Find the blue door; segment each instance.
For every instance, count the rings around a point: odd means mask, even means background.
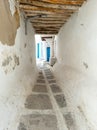
[[[37,58],[40,58],[40,44],[38,42],[37,47]]]
[[[47,61],[49,61],[50,57],[50,47],[47,47],[46,49],[47,57]]]

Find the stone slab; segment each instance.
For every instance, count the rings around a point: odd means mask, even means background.
[[[28,115],[22,116],[21,120],[22,124],[26,125],[25,126],[25,129],[23,125],[23,128],[21,125],[20,127],[21,123],[19,126],[19,130],[59,130],[57,126],[57,120],[55,115],[50,115],[42,114],[44,115],[40,114],[30,114],[32,115]]]
[[[52,74],[52,72],[50,71],[44,71],[46,75],[47,74]]]
[[[64,114],[64,118],[66,122],[68,130],[75,130],[76,128],[75,129],[75,124],[71,114],[70,112],[66,114]]]
[[[39,79],[37,79],[37,83],[45,83],[45,80]]]
[[[38,76],[38,79],[44,79],[44,76]]]
[[[67,106],[66,103],[65,96],[62,94],[54,96],[60,108],[61,107],[66,107]]]
[[[50,69],[44,69],[45,72],[51,72]]]
[[[45,80],[43,76],[43,78],[41,77],[39,77],[37,79],[40,83],[41,81],[40,80],[44,81],[42,80]]]
[[[54,76],[51,75],[50,77],[49,75],[45,77],[48,79],[54,79]]]
[[[44,73],[40,72],[39,72],[40,75]]]
[[[53,93],[57,93],[62,92],[58,85],[54,84],[50,85],[50,86]]]
[[[46,73],[45,71],[45,75],[52,75],[52,73]]]
[[[51,84],[52,83],[56,83],[56,80],[49,80],[47,81]]]
[[[47,92],[47,90],[46,85],[35,85],[33,89],[34,92]]]
[[[46,74],[45,73],[46,77],[53,76],[52,74]]]
[[[27,129],[24,123],[20,122],[18,129],[19,130],[27,130]]]
[[[29,95],[26,100],[25,107],[29,109],[39,109],[37,110],[41,109],[39,110],[48,109],[52,109],[52,105],[50,101],[49,96],[45,94],[32,94],[34,95]]]
[[[53,73],[50,71],[45,71],[45,73]]]
[[[43,74],[43,72],[41,71],[37,74]]]
[[[44,77],[44,75],[43,74],[39,74],[38,77]]]

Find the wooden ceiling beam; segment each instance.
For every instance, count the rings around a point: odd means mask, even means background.
[[[70,17],[65,17],[67,18],[61,18],[63,19],[57,18],[53,18],[41,19],[39,18],[30,20],[30,21],[35,22],[39,21],[37,22],[44,22],[42,21],[47,22],[55,22],[59,21],[62,22],[60,21],[64,22]]]
[[[74,10],[79,8],[81,6],[79,5],[68,5],[56,4],[44,2],[40,1],[30,0],[24,0],[19,2],[21,3],[19,4],[25,5],[29,5],[39,7],[53,8],[56,9],[74,9]]]
[[[29,20],[32,24],[33,28],[34,27],[36,34],[58,34],[59,29],[62,27],[73,13],[78,11],[78,10],[85,0],[19,0],[19,5],[20,11],[22,11],[25,17],[25,18],[29,19]]]
[[[64,22],[68,20],[70,18],[68,17],[63,18],[59,18],[55,17],[57,18],[47,18],[43,19],[45,18],[40,18],[32,19],[29,21],[36,22],[58,22],[56,21],[60,22],[58,21],[62,22],[60,21]]]
[[[87,1],[85,0],[19,0],[19,2],[21,2],[26,1],[31,3],[33,1],[37,2],[38,1],[39,2],[43,2],[53,4],[67,5],[82,5],[84,1]]]
[[[43,21],[35,20],[31,21],[33,20],[29,21],[34,24],[37,23],[38,24],[42,24],[40,23],[45,24],[54,24],[52,23],[57,24],[63,24],[67,21],[64,20],[63,22],[62,20],[58,21],[56,20],[55,22],[54,20],[50,21]]]
[[[58,18],[62,19],[60,18],[70,17],[72,13],[66,13],[65,15],[55,14],[47,14],[47,17],[44,17],[44,19],[49,18]],[[40,14],[38,14],[34,12],[35,13],[30,12],[26,12],[25,14],[27,18],[28,17],[39,15]],[[39,19],[41,19],[40,17]]]
[[[72,10],[68,9],[64,9],[66,10],[60,9],[55,9],[43,7],[37,7],[28,5],[24,5],[20,4],[19,6],[21,10],[22,8],[25,12],[29,11],[28,12],[32,11],[30,12],[34,12],[38,13],[36,12],[45,13],[43,14],[47,13],[52,14],[50,13],[61,14],[65,14],[67,12],[74,12],[78,10],[74,10],[70,9]]]
[[[49,22],[62,22],[66,21],[66,18],[68,17],[61,19],[57,18],[53,18],[41,19],[34,19],[31,21],[35,22],[33,21],[44,22],[42,21]]]
[[[67,22],[30,22],[34,25],[37,24],[42,25],[43,24],[48,25],[49,24],[50,25],[55,24],[59,25],[60,23],[60,25],[65,23]]]
[[[35,28],[35,32],[50,32],[48,31],[56,32],[54,31],[58,32],[60,30],[49,30],[51,29],[47,30],[36,30]]]
[[[41,25],[33,25],[32,23],[32,25],[35,29],[36,27],[39,28],[49,28],[47,27],[52,28],[56,27],[59,28],[63,26],[61,25],[56,25],[58,26],[54,25],[55,26],[51,25],[43,25],[45,26]]]
[[[54,12],[56,13],[52,12],[40,11],[27,10],[24,10],[25,14],[30,13],[28,14],[32,16],[35,15],[33,16],[38,15],[43,15],[41,14],[46,15],[47,15],[48,18],[48,15],[52,15],[55,16],[53,15],[57,16],[56,15],[60,17],[63,16],[67,15],[71,15],[75,12],[77,11],[67,11],[69,12],[65,11],[64,13],[58,13]]]
[[[48,27],[44,28],[40,27],[35,27],[35,30],[59,30],[61,28],[59,27]]]
[[[48,30],[50,31],[46,30],[38,30],[40,31],[36,30],[34,31],[37,32],[58,32],[58,30]]]
[[[36,27],[34,26],[43,27],[61,27],[63,25],[61,24],[53,24],[55,23],[51,24],[44,24],[40,23],[42,24],[38,23],[40,24],[36,23],[32,23],[33,26]]]
[[[36,30],[35,28],[35,32],[48,32],[46,31],[50,32],[48,31],[57,32],[60,30]]]
[[[70,5],[74,5],[81,4],[85,1],[83,0],[40,0],[42,1],[50,3],[62,4],[63,6],[63,4]]]
[[[35,31],[36,34],[56,34],[54,35],[58,34],[58,31]]]

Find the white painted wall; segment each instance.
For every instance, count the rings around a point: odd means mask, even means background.
[[[79,11],[79,12],[74,14],[71,18],[61,29],[57,37],[56,38],[56,52],[57,62],[54,67],[54,73],[56,74],[57,82],[61,85],[64,92],[66,96],[66,99],[68,104],[68,108],[72,113],[76,122],[77,126],[77,130],[97,130],[97,79],[97,12],[97,0],[88,0]]]
[[[24,105],[27,95],[32,92],[32,87],[36,78],[37,72],[35,57],[35,44],[34,31],[31,24],[29,22],[28,25],[28,35],[25,35],[25,28],[24,23],[22,17],[21,18],[20,23],[20,27],[18,28],[15,40],[15,44],[12,46],[3,45],[0,41],[0,130],[17,130],[17,128],[19,121],[20,116],[25,113],[25,110]]]

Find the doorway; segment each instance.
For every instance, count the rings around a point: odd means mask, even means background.
[[[50,47],[47,47],[46,50],[47,59],[46,59],[49,63],[50,57]]]

